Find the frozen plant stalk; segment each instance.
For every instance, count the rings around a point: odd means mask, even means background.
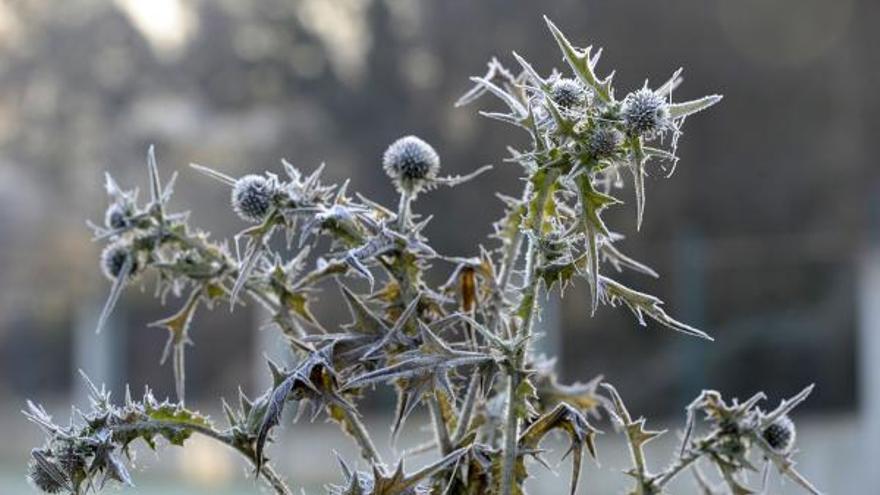
[[[559,384],[551,361],[536,358],[530,350],[541,291],[562,290],[577,276],[589,282],[591,314],[601,306],[627,306],[641,326],[651,321],[687,336],[712,340],[707,333],[669,317],[658,298],[616,282],[612,275],[625,269],[656,277],[654,270],[624,254],[601,214],[622,202],[613,194],[626,173],[634,184],[636,226],[645,218],[645,176],[655,161],[671,175],[685,118],[719,102],[717,95],[680,103],[672,99],[681,71],[656,88],[643,86],[617,99],[611,77],[596,74],[600,50],[577,48],[547,19],[568,70],[541,76],[522,56],[512,54],[521,68],[513,72],[494,59],[458,104],[467,104],[489,92],[506,108],[482,114],[524,129],[529,140],[506,161],[519,165],[526,188],[516,197],[501,196],[507,210],[494,226],[495,250],[476,249],[466,258],[436,252],[423,232],[430,219],[413,210],[415,200],[439,186],[457,186],[487,172],[487,166],[465,176],[442,176],[440,153],[422,137],[404,136],[392,143],[373,166],[388,175],[401,197],[396,208],[384,206],[340,185],[323,183],[321,167],[308,174],[283,159],[281,173],[248,174],[238,178],[194,163],[191,167],[229,189],[232,212],[249,225],[234,237],[234,250],[189,226],[187,214],[168,211],[174,177],[163,188],[153,148],[148,154],[149,199],[141,205],[136,190],[124,190],[108,175],[106,185],[110,200],[103,226],[92,225],[97,240],[106,243],[99,266],[112,285],[99,330],[127,285],[155,281],[159,297],[179,300],[179,310],[152,325],[168,330],[164,360],[171,356],[178,398],[159,402],[148,389],[139,401],[130,395],[115,405],[107,391],[92,384],[89,409],[76,412],[67,426],[58,425],[39,405],[28,403],[27,417],[46,431],[46,443],[33,450],[28,476],[41,492],[81,494],[102,489],[107,483],[132,484],[126,454],[132,442],[183,444],[194,434],[204,435],[240,453],[254,467],[254,474],[278,494],[292,493],[265,451],[291,402],[297,404],[297,417],[329,418],[351,437],[356,448],[339,456],[342,480],[326,488],[337,495],[520,494],[547,435],[558,430],[570,440],[570,493],[576,493],[584,453],[596,457],[593,421],[604,410],[630,446],[632,495],[661,494],[682,471],[693,470],[703,493],[750,493],[748,476],[761,461],[813,493],[819,493],[794,467],[796,431],[790,413],[812,391],[812,386],[767,413],[758,407],[764,395],[727,403],[717,391],[704,391],[687,409],[684,440],[662,471],[648,461],[643,446],[665,432],[648,430],[644,418],[633,418],[616,389],[598,377],[586,383]],[[241,392],[234,406],[224,400],[225,427],[185,406],[185,359],[193,316],[199,309],[252,303],[265,307],[289,347],[290,366],[267,361],[274,385],[252,398]],[[423,405],[430,414],[434,440],[396,459],[387,461],[362,421],[357,405],[364,395],[385,384],[394,387],[399,401],[389,424],[393,440],[411,413]],[[339,328],[327,328],[309,309],[316,297],[336,297],[344,301],[352,320]],[[434,451],[435,458],[420,470],[406,471],[403,457]],[[431,265],[448,273],[447,283],[433,287],[424,275]],[[714,466],[721,489],[703,476],[699,466]],[[361,471],[347,461],[358,454],[369,469]],[[288,242],[279,250],[270,241],[277,236]]]

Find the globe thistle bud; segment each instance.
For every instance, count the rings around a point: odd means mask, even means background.
[[[383,167],[386,173],[393,181],[400,192],[415,195],[430,181],[436,178],[440,165],[440,158],[432,146],[423,140],[415,136],[410,135],[401,138],[392,143],[385,151],[383,157]]]
[[[121,229],[129,226],[130,218],[133,213],[133,209],[130,204],[115,202],[108,207],[105,213],[105,223],[106,227],[115,230]]]
[[[65,489],[62,483],[55,479],[53,476],[45,466],[33,459],[28,466],[28,478],[35,487],[45,493],[58,493]],[[46,462],[52,462],[47,459]]]
[[[635,135],[643,135],[651,137],[668,129],[671,125],[668,105],[664,98],[648,88],[643,88],[627,95],[623,102],[621,111],[623,123],[628,132]]]
[[[601,159],[610,157],[617,151],[623,140],[623,134],[612,126],[597,126],[591,132],[586,140],[585,149],[589,156],[596,159]]]
[[[551,99],[560,107],[566,109],[571,109],[583,104],[586,101],[587,91],[579,81],[571,78],[557,78],[552,84],[550,90]]]
[[[101,257],[101,268],[104,275],[109,280],[114,281],[119,277],[126,261],[129,256],[133,257],[132,266],[127,278],[132,278],[139,268],[137,258],[127,243],[121,242],[116,242],[107,246],[102,252]]]
[[[231,197],[231,201],[234,211],[243,219],[247,221],[256,223],[264,220],[270,209],[274,191],[270,180],[262,176],[252,174],[241,177],[237,180],[233,186]]]
[[[787,416],[783,416],[778,419],[766,427],[762,433],[763,438],[774,452],[784,455],[791,451],[795,441],[796,431],[793,421]]]

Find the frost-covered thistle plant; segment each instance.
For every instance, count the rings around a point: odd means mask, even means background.
[[[55,423],[42,407],[29,402],[26,416],[46,431],[46,443],[33,451],[28,477],[43,492],[81,494],[114,483],[131,484],[125,453],[136,439],[155,449],[159,441],[181,446],[193,434],[202,434],[241,453],[276,494],[292,493],[264,453],[289,404],[297,404],[297,415],[334,420],[353,440],[368,470],[358,471],[352,451],[340,456],[341,480],[326,487],[331,494],[520,494],[547,435],[557,430],[569,437],[572,466],[570,492],[576,492],[584,452],[596,457],[592,423],[604,411],[628,443],[632,462],[630,495],[665,494],[669,483],[684,471],[693,470],[702,493],[748,494],[749,474],[772,466],[813,494],[819,492],[794,469],[795,429],[789,414],[810,394],[811,386],[768,413],[759,408],[761,392],[745,401],[725,401],[717,391],[704,391],[688,408],[682,443],[662,470],[649,464],[642,446],[663,433],[646,429],[644,418],[633,418],[615,388],[598,377],[585,384],[560,385],[550,362],[530,352],[540,296],[583,277],[590,287],[592,313],[599,305],[626,306],[643,326],[648,319],[688,336],[711,340],[707,334],[667,315],[660,299],[627,287],[611,277],[608,267],[656,276],[654,271],[618,250],[619,237],[603,221],[602,212],[620,201],[612,194],[630,172],[636,197],[636,226],[642,223],[649,161],[676,164],[675,148],[685,118],[719,102],[720,95],[676,103],[671,95],[681,81],[680,71],[654,90],[646,86],[617,99],[610,76],[600,79],[594,72],[600,53],[574,47],[548,19],[548,24],[571,73],[542,76],[518,54],[519,72],[508,70],[494,58],[458,104],[468,104],[487,92],[501,99],[507,111],[482,114],[525,129],[530,139],[525,150],[513,150],[508,162],[520,166],[527,184],[519,197],[503,197],[507,211],[495,224],[495,250],[478,249],[469,257],[449,257],[433,250],[423,232],[430,219],[411,211],[415,198],[439,185],[456,186],[484,173],[488,166],[464,177],[441,177],[439,153],[423,139],[408,135],[391,144],[375,166],[389,175],[401,196],[396,211],[321,179],[322,167],[307,175],[283,160],[283,177],[270,173],[235,178],[201,165],[191,166],[229,187],[233,212],[252,225],[235,236],[235,251],[187,225],[187,215],[167,211],[173,180],[163,188],[152,147],[148,154],[149,200],[138,204],[136,191],[122,189],[108,176],[106,185],[111,201],[103,226],[92,225],[97,239],[107,244],[99,264],[113,286],[98,325],[100,329],[126,285],[154,278],[159,296],[180,298],[180,310],[153,324],[169,331],[163,360],[171,356],[178,398],[159,402],[148,389],[139,401],[130,394],[114,405],[108,392],[91,384],[91,403],[65,426]],[[252,398],[241,392],[235,407],[223,400],[227,425],[222,427],[185,406],[185,354],[192,317],[199,308],[250,302],[266,308],[289,348],[291,366],[268,362],[274,386]],[[381,384],[393,385],[399,398],[394,416],[388,422],[394,439],[414,409],[425,406],[430,416],[435,439],[418,451],[436,450],[436,458],[418,471],[405,471],[402,459],[383,459],[357,411],[360,398]],[[351,314],[350,324],[328,329],[308,309],[322,288],[326,297],[341,297]],[[442,286],[431,286],[423,275],[431,264],[450,274]],[[709,465],[717,469],[717,488],[701,473]],[[287,246],[279,249],[269,241],[283,235]]]

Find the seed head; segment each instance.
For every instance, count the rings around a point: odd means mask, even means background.
[[[635,135],[643,135],[651,137],[666,130],[671,126],[668,105],[664,98],[647,88],[643,88],[626,96],[621,109],[623,123],[628,132]]]
[[[264,177],[257,175],[251,174],[239,178],[234,184],[231,195],[231,201],[234,211],[243,219],[247,221],[256,223],[264,220],[270,209],[273,193],[273,187],[269,180]]]
[[[59,493],[65,488],[60,482],[55,479],[43,465],[32,459],[28,467],[28,478],[36,488],[45,493]]]
[[[621,132],[610,126],[601,125],[594,128],[586,141],[586,150],[589,155],[596,159],[601,159],[610,157],[616,152],[623,140],[623,136]]]
[[[793,421],[787,416],[782,416],[764,429],[762,435],[764,439],[774,452],[784,455],[791,451],[795,441],[796,435],[796,430]]]
[[[128,244],[124,242],[117,242],[108,245],[102,252],[101,257],[101,268],[105,277],[114,282],[120,275],[126,261],[129,256],[133,257],[132,266],[127,278],[132,278],[139,269],[137,258]]]
[[[115,230],[124,228],[128,226],[133,212],[131,205],[123,203],[113,202],[107,209],[105,213],[105,223],[106,227]]]
[[[550,91],[552,100],[560,107],[566,109],[572,109],[584,103],[587,95],[587,91],[579,81],[571,78],[558,78],[552,83]]]
[[[440,158],[432,146],[423,140],[415,136],[410,135],[401,138],[392,143],[385,151],[383,157],[383,167],[388,176],[392,179],[399,191],[414,195],[423,189],[425,184],[436,177],[440,166]]]

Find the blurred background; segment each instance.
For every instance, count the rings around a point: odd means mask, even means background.
[[[878,2],[871,0],[607,0],[536,2],[525,0],[140,0],[0,0],[0,494],[32,493],[23,478],[29,451],[43,436],[18,413],[28,398],[41,402],[61,419],[85,396],[74,370],[83,369],[121,395],[127,382],[138,392],[148,383],[161,396],[174,395],[171,368],[157,366],[166,335],[145,325],[171,312],[152,299],[152,286],[127,291],[105,333],[94,336],[95,319],[109,287],[98,271],[98,247],[91,242],[85,219],[101,220],[106,203],[102,185],[107,170],[124,186],[146,187],[144,159],[148,143],[155,143],[162,173],[180,171],[173,208],[192,211],[192,223],[224,239],[244,226],[229,212],[227,189],[186,169],[189,162],[203,163],[233,175],[279,169],[281,156],[307,171],[326,161],[328,180],[352,179],[352,188],[391,205],[397,199],[380,169],[380,153],[396,137],[413,132],[436,145],[448,173],[461,173],[490,162],[497,168],[474,183],[422,196],[417,211],[437,214],[427,232],[439,252],[470,257],[502,210],[493,193],[519,191],[518,170],[501,162],[507,144],[523,144],[525,135],[476,115],[476,108],[451,107],[493,54],[512,67],[511,49],[523,54],[544,72],[565,66],[540,16],[546,13],[577,43],[605,46],[600,73],[615,69],[618,94],[666,79],[678,66],[686,69],[677,100],[723,92],[723,103],[688,120],[679,151],[681,162],[673,179],[650,176],[645,227],[635,235],[632,190],[621,192],[628,205],[609,212],[609,224],[628,236],[623,249],[661,272],[660,280],[623,276],[623,281],[663,298],[671,315],[713,333],[715,344],[686,339],[653,325],[639,328],[625,311],[603,308],[590,320],[586,283],[568,289],[566,300],[545,303],[543,350],[558,354],[561,376],[568,382],[603,375],[618,387],[634,413],[651,417],[653,426],[677,428],[683,424],[683,407],[706,386],[741,398],[763,389],[774,403],[815,381],[817,390],[798,412],[801,469],[828,493],[865,493],[863,487],[880,485],[874,464],[880,456],[880,172],[869,144],[880,130]],[[280,347],[271,332],[257,331],[265,315],[222,308],[197,315],[188,362],[188,399],[219,418],[219,396],[235,398],[239,386],[254,395],[268,384],[261,356]],[[257,490],[234,455],[197,441],[185,452],[169,448],[159,457],[143,452],[133,493],[249,493]],[[331,448],[351,453],[350,443],[332,425],[288,424],[272,452],[280,470],[310,492],[338,477]],[[601,439],[602,469],[585,462],[584,477],[597,493],[619,493],[627,481],[622,440],[609,432]],[[387,393],[366,415],[384,446],[393,396]],[[543,473],[531,485],[535,493],[561,493],[568,479]],[[658,469],[676,436],[671,433],[649,453]],[[414,427],[405,442],[418,443],[428,435]],[[317,310],[325,316],[337,310],[332,298]]]

